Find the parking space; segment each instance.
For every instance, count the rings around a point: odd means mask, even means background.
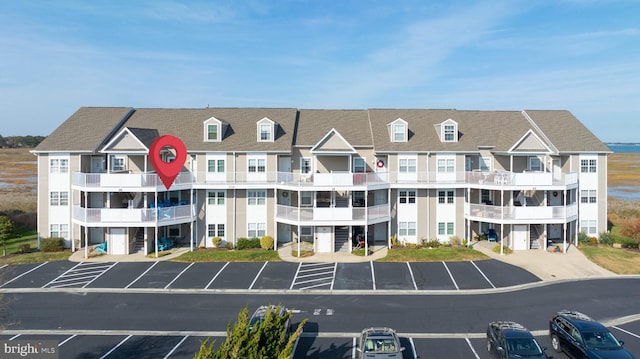
[[[11,265],[0,269],[1,288],[114,288],[199,289],[276,290],[280,289],[307,290],[454,290],[497,288],[540,281],[537,277],[522,269],[496,260],[479,261],[443,262],[398,262],[321,263],[263,262],[229,262],[189,263],[165,261],[149,262],[86,262],[76,263],[64,261],[27,265]]]
[[[628,350],[633,353],[637,356],[640,352],[640,320],[635,322],[629,323],[622,325],[614,326],[609,328],[616,338],[620,340],[624,341],[624,347]]]
[[[375,290],[373,281],[372,266],[371,262],[365,262],[363,263],[338,263],[337,265],[333,289],[338,290]]]

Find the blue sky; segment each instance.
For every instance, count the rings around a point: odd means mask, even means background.
[[[114,106],[188,108],[215,107],[275,107],[353,109],[380,108],[450,108],[480,110],[568,109],[603,141],[640,142],[640,1],[635,0],[381,1],[131,1],[39,1],[0,1],[0,135],[48,135],[81,106]]]

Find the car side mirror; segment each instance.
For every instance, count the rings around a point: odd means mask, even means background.
[[[499,346],[495,349],[498,351],[502,353],[505,351],[503,347]]]
[[[362,349],[358,347],[356,347],[356,351],[361,352],[362,352]]]
[[[622,340],[618,340],[618,341],[621,347],[622,346],[624,345],[624,341]]]

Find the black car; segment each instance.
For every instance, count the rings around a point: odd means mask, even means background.
[[[249,331],[252,331],[254,327],[261,324],[264,320],[268,310],[274,314],[281,316],[285,316],[287,314],[287,310],[284,306],[278,305],[279,306],[271,305],[263,305],[258,307],[249,320]],[[290,321],[288,318],[284,324],[287,336],[291,335],[290,334]]]
[[[565,352],[570,358],[625,359],[636,359],[633,355],[623,348],[623,342],[616,339],[613,335],[605,326],[582,313],[574,311],[562,310],[552,317],[549,323],[551,341],[553,349],[557,352]]]
[[[507,359],[514,358],[520,358],[525,357],[535,359],[549,359],[545,352],[545,348],[541,348],[536,340],[533,336],[525,327],[518,323],[510,321],[495,321],[488,324],[487,332],[487,351],[495,358]]]

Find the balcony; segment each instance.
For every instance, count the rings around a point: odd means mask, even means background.
[[[165,224],[171,224],[176,222],[193,220],[193,213],[195,213],[195,208],[191,205],[185,205],[153,209],[141,208],[86,208],[75,205],[73,208],[73,220],[89,225],[101,225],[108,226],[110,225],[119,227],[126,226],[146,225]]]
[[[164,185],[156,173],[130,173],[126,172],[118,173],[92,173],[74,172],[72,178],[72,185],[79,187],[89,189],[93,188],[107,191],[109,190],[134,189],[157,190],[165,190]],[[190,172],[180,172],[174,181],[172,186],[181,186],[190,185],[194,182],[194,178]]]
[[[491,205],[467,203],[465,206],[465,216],[470,219],[474,220],[492,222],[503,222],[508,221],[516,223],[529,222],[538,223],[542,222],[565,223],[570,220],[576,219],[578,212],[578,208],[577,204],[572,204],[565,206],[495,206]]]
[[[389,216],[389,204],[385,204],[369,207],[346,207],[342,208],[330,207],[299,207],[280,205],[277,206],[276,218],[291,221],[332,221],[336,222],[345,221],[353,221],[355,220],[362,221],[387,217]]]

